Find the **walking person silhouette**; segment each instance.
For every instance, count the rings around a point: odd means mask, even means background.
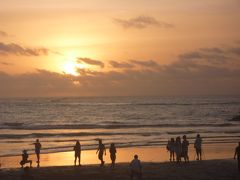
[[[100,166],[102,167],[104,165],[105,161],[103,159],[103,154],[107,155],[106,154],[106,152],[105,145],[103,144],[101,139],[98,140],[99,142],[98,148],[96,154],[98,154],[98,158],[101,162]]]
[[[116,167],[115,166],[116,154],[117,153],[116,148],[114,143],[111,143],[109,150],[110,154],[111,162],[112,160],[111,167],[112,168]]]

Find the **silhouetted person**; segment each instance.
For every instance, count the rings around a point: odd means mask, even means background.
[[[174,154],[175,154],[174,151],[175,141],[174,143],[174,138],[171,138],[170,142],[169,140],[167,146],[168,147],[166,147],[170,154],[170,160],[169,158],[170,162],[172,161],[175,161]]]
[[[185,162],[189,162],[188,150],[189,142],[187,139],[186,135],[183,136],[182,147],[182,157],[183,157]]]
[[[74,164],[76,167],[76,162],[78,158],[79,166],[81,166],[81,162],[80,164],[81,158],[81,145],[79,141],[76,141],[76,145],[74,147],[75,157]]]
[[[239,142],[237,147],[236,148],[234,156],[234,160],[236,157],[237,155],[238,165],[238,170],[240,174],[240,142]]]
[[[20,164],[23,169],[24,164],[29,163],[30,163],[30,167],[32,167],[32,160],[28,160],[29,154],[28,156],[27,150],[23,150],[22,159],[22,161],[20,161]]]
[[[28,166],[24,168],[24,171],[21,177],[21,180],[34,180],[34,179],[30,172],[30,168]]]
[[[40,161],[40,157],[41,143],[40,144],[39,139],[36,139],[36,142],[34,143],[35,147],[35,153],[37,157],[37,163],[39,167]]]
[[[196,141],[195,139],[194,147],[196,151],[197,159],[195,160],[202,160],[202,137],[201,139],[200,134],[197,134]]]
[[[105,162],[104,163],[103,156],[104,152],[106,156],[106,152],[105,145],[103,144],[101,139],[99,139],[99,144],[96,154],[98,153],[98,158],[101,162],[101,165],[99,166],[103,166]]]
[[[117,153],[116,148],[114,143],[111,143],[109,150],[110,154],[111,162],[112,160],[111,167],[114,168],[115,167],[116,153]]]
[[[181,155],[182,151],[181,138],[179,137],[177,137],[175,143],[174,149],[176,154],[176,159],[177,163],[181,162]]]
[[[134,177],[135,176],[140,180],[142,179],[142,166],[140,160],[138,159],[138,155],[134,155],[134,159],[131,161],[130,166],[130,179],[132,180]]]

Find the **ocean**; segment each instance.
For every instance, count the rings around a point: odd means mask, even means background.
[[[231,119],[240,113],[240,96],[200,96],[198,97],[71,97],[61,98],[57,97],[49,98],[8,98],[0,99],[0,156],[9,156],[21,154],[22,150],[26,149],[33,153],[34,145],[35,140],[38,138],[42,144],[42,153],[46,153],[67,151],[71,151],[76,140],[80,140],[83,149],[96,149],[97,145],[97,139],[101,138],[107,147],[113,142],[119,147],[146,146],[165,146],[168,139],[186,134],[192,144],[197,133],[201,134],[204,143],[221,143],[226,146],[229,143],[234,143],[240,141],[240,121],[232,121]]]

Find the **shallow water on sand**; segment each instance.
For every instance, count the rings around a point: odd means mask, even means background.
[[[128,163],[132,160],[134,155],[138,154],[140,160],[144,162],[164,162],[169,161],[169,154],[165,147],[155,146],[157,147],[139,147],[117,148],[117,154],[116,163],[122,163],[126,162]],[[202,160],[223,159],[233,159],[233,156],[236,144],[230,143],[226,145],[218,144],[207,144],[203,146],[203,151]],[[74,166],[74,151],[69,152],[65,152],[44,154],[41,155],[41,160],[40,167],[57,166]],[[96,154],[96,150],[85,150],[87,151],[82,151],[81,156],[81,165],[94,164],[98,164],[100,163]],[[19,163],[22,157],[19,156],[14,156],[10,157],[1,157],[0,162],[2,164],[2,168],[16,168],[20,167]],[[190,145],[189,150],[189,157],[190,161],[194,161],[196,159],[196,155],[194,150],[193,145]],[[108,167],[111,161],[110,156],[108,150],[107,151],[107,155],[103,158]],[[29,159],[33,160],[33,167],[37,167],[36,159],[36,155],[30,155]]]

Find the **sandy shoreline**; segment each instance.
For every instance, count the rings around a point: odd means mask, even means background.
[[[118,148],[117,151],[117,158],[116,163],[126,163],[130,162],[135,154],[138,154],[142,162],[151,162],[155,163],[164,162],[169,162],[169,154],[164,146],[154,146],[152,147],[140,147]],[[234,153],[236,145],[235,143],[229,144],[203,144],[203,160],[224,159],[229,159],[233,158]],[[41,155],[41,162],[40,167],[60,166],[73,166],[74,156],[73,150],[69,152],[64,152],[44,154]],[[99,162],[96,154],[96,150],[88,150],[82,151],[81,158],[81,164],[86,165],[94,164],[98,164]],[[16,168],[20,167],[19,163],[21,159],[21,156],[15,156],[11,157],[0,157],[1,169],[8,168]],[[195,160],[195,152],[192,143],[189,148],[189,155],[190,161]],[[33,167],[37,167],[36,160],[36,156],[31,154],[29,159],[33,160]],[[110,159],[108,149],[107,154],[104,158],[107,164],[111,162]]]
[[[36,169],[36,158],[34,154],[29,157],[33,160],[33,168],[30,170],[35,179],[44,180],[51,180],[55,179],[62,180],[71,180],[75,179],[92,180],[111,180],[109,179],[120,180],[129,179],[129,163],[132,159],[134,154],[138,154],[143,166],[143,179],[150,180],[156,180],[160,179],[169,180],[185,180],[189,179],[200,180],[206,179],[213,180],[236,180],[240,178],[237,167],[237,161],[233,159],[234,151],[236,144],[205,144],[203,147],[204,150],[203,161],[194,161],[195,153],[192,144],[189,148],[190,163],[188,164],[183,163],[179,164],[169,162],[169,156],[165,147],[142,147],[120,148],[117,149],[117,162],[115,170],[112,170],[109,164],[110,162],[108,150],[105,159],[105,167],[100,168],[98,164],[99,163],[95,150],[82,151],[82,167],[73,167],[73,152],[64,152],[58,153],[42,154],[41,159],[41,167]],[[7,180],[15,180],[19,179],[23,173],[23,169],[19,168],[20,155],[13,157],[9,157],[1,158],[2,168],[0,171],[0,179]]]
[[[186,180],[190,179],[197,180],[207,180],[205,179],[214,180],[236,180],[240,178],[240,175],[237,170],[237,162],[234,160],[227,159],[229,160],[213,160],[197,161],[193,161],[188,164],[183,163],[179,165],[174,163],[167,162],[161,163],[143,163],[143,179],[148,180],[156,180],[160,179],[169,180]],[[31,175],[33,176],[35,180],[51,180],[55,179],[62,180],[74,180],[78,179],[97,180],[125,180],[129,179],[129,163],[119,163],[113,171],[107,164],[105,167],[101,168],[97,165],[87,165],[79,167],[69,166],[48,167],[34,168],[30,170]],[[19,168],[8,169],[0,170],[0,179],[9,180],[15,180],[20,179],[21,175],[23,174],[23,170]]]

